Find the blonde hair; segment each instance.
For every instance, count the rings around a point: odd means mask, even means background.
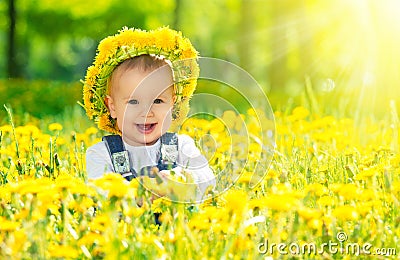
[[[115,83],[118,77],[124,73],[131,70],[135,70],[139,72],[151,72],[163,67],[168,66],[171,72],[171,77],[173,77],[173,71],[168,61],[161,57],[156,56],[147,54],[142,55],[138,56],[128,59],[124,61],[116,67],[109,78],[108,84],[108,94],[111,95],[116,84]]]

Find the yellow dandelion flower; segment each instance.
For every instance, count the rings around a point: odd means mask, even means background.
[[[237,183],[250,183],[252,179],[254,174],[253,172],[248,172],[246,171],[244,172],[240,175],[238,181],[237,179]]]
[[[130,189],[131,188],[135,189],[139,188],[140,184],[141,185],[137,178],[134,179],[129,182]]]
[[[94,232],[89,232],[89,233],[80,238],[78,242],[78,245],[82,246],[83,245],[91,245],[95,243],[100,246],[105,244],[106,241],[104,235]]]
[[[400,181],[395,181],[392,185],[392,189],[394,193],[400,193]]]
[[[253,116],[253,117],[257,115],[257,110],[253,108],[249,108],[247,111],[247,115],[249,116]]]
[[[119,34],[115,36],[115,40],[117,41],[119,46],[130,46],[134,44],[136,36],[137,38],[138,36],[138,32],[135,30],[129,29],[125,27],[121,30],[120,30]]]
[[[154,200],[151,206],[151,210],[156,213],[162,213],[162,207],[163,207],[171,205],[171,201],[167,200],[163,198],[159,198],[155,200]]]
[[[37,138],[39,135],[40,131],[36,126],[31,124],[28,124],[24,126],[19,126],[15,128],[16,135],[17,134],[23,136],[25,136]]]
[[[247,124],[247,128],[249,131],[251,133],[257,136],[260,132],[261,130],[261,126],[259,122],[258,122],[252,121],[254,122],[251,122]]]
[[[310,193],[315,195],[316,196],[321,196],[325,194],[328,194],[329,192],[328,188],[323,185],[319,183],[312,183],[314,184],[310,184],[304,189]]]
[[[56,141],[56,145],[61,146],[67,143],[66,139],[63,137],[59,137],[61,136],[57,137]]]
[[[297,199],[291,196],[289,196],[285,194],[281,195],[271,195],[266,198],[265,197],[265,202],[264,202],[267,208],[278,211],[287,211],[294,210],[297,208],[298,204],[299,203]]]
[[[329,189],[333,192],[338,193],[338,191],[339,191],[343,184],[337,183],[332,183],[329,185]]]
[[[85,130],[85,134],[88,135],[94,135],[98,133],[98,129],[94,127],[89,127],[89,128]]]
[[[98,76],[100,71],[98,67],[93,65],[88,68],[87,73],[85,78],[85,82],[87,84],[85,85],[92,86],[96,83],[96,79]]]
[[[64,128],[63,127],[60,123],[51,123],[48,127],[49,130],[52,131],[60,131]]]
[[[160,215],[159,219],[162,223],[171,224],[174,219],[169,212],[164,212]],[[173,238],[173,241],[169,241],[172,242],[175,240]]]
[[[249,150],[250,152],[255,153],[260,153],[262,152],[262,148],[260,144],[253,142],[251,144],[250,142]]]
[[[195,58],[197,57],[197,52],[193,47],[189,39],[187,38],[185,38],[180,41],[179,42],[179,46],[181,50],[181,57],[182,59]]]
[[[319,218],[322,214],[321,210],[315,209],[304,207],[300,207],[302,208],[297,209],[299,216],[306,220],[309,220],[313,218]]]
[[[274,194],[283,195],[290,194],[292,191],[291,185],[283,183],[278,183],[280,184],[275,185],[272,187],[272,191]]]
[[[232,248],[233,253],[237,252],[241,252],[245,250],[249,250],[250,251],[254,246],[254,242],[253,242],[246,237],[236,237],[234,242],[234,246]],[[239,257],[237,258],[232,258],[235,259],[240,259]],[[249,258],[251,258],[250,256]],[[246,230],[245,231],[246,233]]]
[[[114,54],[115,51],[118,46],[116,41],[115,40],[115,36],[108,36],[99,43],[98,50],[100,56],[102,54],[107,58]]]
[[[177,240],[177,236],[172,232],[166,232],[164,236],[163,240],[169,243],[173,243]]]
[[[75,248],[69,245],[50,245],[48,249],[48,252],[51,258],[61,258],[76,259],[79,255],[79,251]]]
[[[163,27],[154,31],[155,45],[165,50],[170,50],[175,48],[176,42],[176,32],[172,30],[171,30],[167,27]]]
[[[193,94],[194,93],[197,82],[197,78],[193,78],[185,80],[188,84],[186,84],[181,93],[183,97],[191,97]]]
[[[159,239],[156,235],[152,234],[139,234],[138,239],[138,241],[146,244],[153,245],[157,242],[158,243],[159,243],[158,240]]]
[[[123,212],[124,214],[125,215],[129,217],[137,218],[141,216],[142,216],[145,211],[146,210],[142,207],[127,207],[129,208],[124,208]],[[153,211],[156,212],[157,214],[157,211]]]
[[[115,124],[116,125],[111,124],[110,117],[111,119],[109,112],[107,112],[99,117],[98,125],[100,129],[107,131],[111,133],[120,134],[120,132],[117,125]]]
[[[209,122],[211,130],[212,128],[213,130],[213,131],[218,133],[220,132],[224,132],[226,130],[225,127],[224,123],[219,119],[217,118],[215,119],[214,119],[210,122]]]
[[[2,201],[8,203],[11,199],[10,189],[9,191],[8,186],[9,185],[0,185],[0,197]],[[0,167],[0,172],[5,172],[5,170]],[[0,153],[1,155],[1,150]]]
[[[92,105],[91,101],[93,97],[93,93],[89,90],[88,91],[84,90],[84,97],[83,95],[84,102],[84,106],[87,116],[88,114],[89,119],[93,119],[94,114],[93,107],[93,103]]]
[[[376,167],[369,167],[371,168],[367,168],[363,169],[359,174],[358,173],[355,177],[356,180],[367,180],[367,179],[372,177],[378,173],[378,169],[377,171]]]
[[[16,253],[24,249],[26,245],[25,242],[27,241],[28,235],[27,231],[23,229],[21,229],[13,231],[14,241],[17,241],[17,243],[12,243],[11,246],[11,250]]]
[[[265,204],[265,200],[261,198],[257,198],[255,199],[251,199],[249,202],[249,208],[252,209],[258,208],[260,209],[265,207],[266,206]]]
[[[13,130],[11,125],[4,125],[0,127],[0,131],[4,133],[12,133],[12,129]]]
[[[28,124],[24,127],[26,127],[26,130],[29,135],[35,138],[37,138],[39,136],[40,132],[39,128],[36,126],[32,124]]]
[[[269,169],[267,173],[267,174],[266,178],[268,179],[272,179],[277,178],[282,174],[280,172],[274,169]]]
[[[306,118],[310,113],[309,110],[301,106],[294,108],[292,112],[293,117],[294,115],[295,120],[298,120]]]
[[[346,200],[352,200],[358,198],[362,191],[362,189],[358,188],[356,185],[352,184],[343,184],[339,190],[338,189],[338,194]]]
[[[112,220],[111,220],[110,216],[109,216],[105,214],[101,214],[96,216],[89,225],[90,230],[95,231],[104,232],[107,228],[111,227]]]
[[[38,195],[39,202],[37,207],[34,210],[32,214],[32,218],[37,219],[37,220],[42,218],[46,216],[48,213],[49,212],[55,216],[60,215],[60,211],[59,205],[56,205],[52,203],[54,202],[46,198],[44,199],[43,193],[42,193]],[[48,197],[50,192],[46,193],[44,195]]]
[[[56,183],[56,188],[61,191],[66,190],[67,190],[72,194],[88,195],[92,195],[95,193],[93,189],[87,185],[80,179],[74,177],[68,176],[62,176],[57,178]]]
[[[101,178],[94,180],[94,184],[104,190],[108,192],[108,196],[109,198],[114,197],[124,197],[127,195],[128,191],[128,184],[126,183],[124,178],[119,174],[113,173],[107,173],[109,174],[104,174]]]
[[[234,128],[237,116],[237,115],[234,111],[230,110],[227,110],[226,112],[225,110],[222,116],[222,120],[224,123],[228,128],[228,129],[232,129]]]
[[[369,201],[377,199],[378,195],[377,196],[377,191],[372,189],[364,189],[359,195],[358,199],[361,200],[365,201]]]
[[[248,197],[247,193],[241,190],[229,190],[224,196],[225,204],[225,208],[226,206],[227,210],[231,211],[239,215],[243,214],[243,213],[247,207],[248,201]]]
[[[279,235],[280,235],[281,240],[285,241],[286,240],[288,239],[289,235],[287,231],[283,230],[282,230]],[[278,232],[273,232],[276,233]]]
[[[307,226],[312,229],[317,230],[321,230],[323,226],[323,221],[320,219],[315,218],[311,218],[311,219],[307,221]]]
[[[258,227],[254,225],[250,225],[246,227],[244,231],[245,233],[246,234],[250,236],[252,236],[256,235],[256,234],[258,231]]]
[[[88,141],[88,137],[84,134],[81,133],[77,133],[76,132],[75,137],[76,142],[80,144],[81,143],[87,143]]]
[[[206,218],[200,217],[202,216],[196,216],[189,220],[188,226],[192,229],[202,230],[206,230],[210,229],[211,225],[211,222]],[[215,230],[214,228],[215,224],[213,227],[213,230]]]
[[[10,221],[1,216],[0,217],[0,231],[12,231],[16,230],[19,226],[20,224],[18,222]]]
[[[18,190],[17,192],[22,195],[27,194],[37,194],[49,190],[49,187],[52,187],[53,184],[51,180],[47,178],[41,178],[39,179],[27,179],[22,181],[18,183],[17,188],[18,186]]]
[[[328,206],[333,206],[335,204],[335,200],[332,197],[328,196],[324,196],[320,197],[317,201],[317,204],[321,206],[321,207]]]
[[[360,215],[360,216],[364,217],[368,214],[373,212],[373,207],[374,207],[373,203],[361,203],[357,205],[357,211]]]
[[[345,206],[340,206],[334,209],[333,211],[333,215],[337,218],[341,220],[354,220],[358,218],[358,213],[355,207],[348,205],[343,205]]]

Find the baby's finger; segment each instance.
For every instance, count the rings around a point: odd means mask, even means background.
[[[170,175],[170,171],[163,170],[159,172],[159,175],[164,178],[167,179],[168,179]]]
[[[165,171],[162,171],[155,173],[155,177],[158,184],[159,184],[167,180],[168,180],[168,173],[165,172]]]

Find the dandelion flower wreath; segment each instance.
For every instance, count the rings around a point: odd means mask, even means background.
[[[131,58],[145,54],[155,55],[163,58],[172,64],[174,79],[174,93],[176,96],[172,114],[173,122],[170,129],[175,130],[187,115],[189,108],[189,100],[195,90],[199,73],[199,68],[197,62],[197,52],[192,45],[189,39],[182,36],[180,32],[164,27],[154,30],[148,31],[132,28],[125,27],[116,34],[103,39],[99,44],[93,64],[87,70],[85,78],[83,82],[83,105],[89,118],[95,121],[100,129],[113,133],[121,134],[115,120],[111,117],[109,112],[105,103],[105,98],[108,93],[109,78],[116,67],[124,61]]]

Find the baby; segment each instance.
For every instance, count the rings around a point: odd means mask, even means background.
[[[190,136],[168,132],[172,124],[182,120],[187,114],[188,101],[194,90],[195,80],[187,77],[180,80],[173,74],[177,69],[173,67],[174,62],[191,58],[195,58],[196,53],[192,47],[187,45],[188,41],[175,31],[165,28],[148,32],[129,29],[125,28],[112,38],[107,38],[100,43],[94,65],[88,68],[84,89],[84,105],[89,116],[97,121],[100,128],[110,131],[117,134],[104,137],[102,141],[88,148],[86,154],[87,173],[89,178],[98,178],[108,172],[118,172],[128,180],[144,175],[152,177],[161,176],[164,181],[173,173],[184,177],[188,174],[197,186],[199,191],[195,200],[199,200],[208,187],[215,185],[215,177],[206,160],[197,147]],[[181,51],[181,57],[175,57],[172,61],[167,59],[169,46],[172,53],[177,54]],[[161,47],[164,43],[157,38],[158,35],[176,43]],[[148,41],[147,46],[140,46],[146,36],[153,41]],[[191,48],[193,57],[187,57],[189,52],[184,52],[187,47]],[[163,56],[158,54],[160,50],[165,51]],[[187,74],[177,71],[177,75]],[[147,51],[143,55],[141,48]],[[108,51],[108,55],[104,55],[104,51]],[[108,48],[103,48],[106,43]]]

